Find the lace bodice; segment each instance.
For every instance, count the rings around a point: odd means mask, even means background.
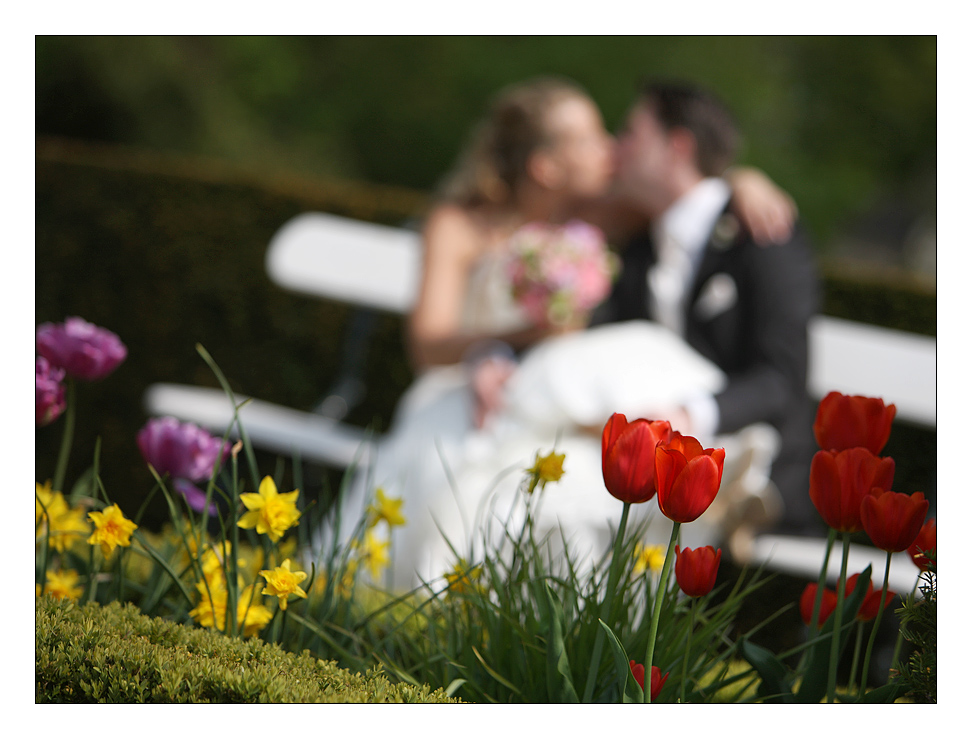
[[[464,329],[481,333],[498,334],[528,327],[529,323],[511,296],[510,283],[505,270],[505,253],[501,250],[492,250],[483,255],[474,266],[469,278],[462,317],[462,325]]]

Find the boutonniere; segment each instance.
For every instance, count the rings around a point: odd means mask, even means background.
[[[740,231],[740,224],[737,218],[729,212],[721,216],[714,227],[711,240],[714,247],[720,250],[724,250],[730,247],[734,242]]]

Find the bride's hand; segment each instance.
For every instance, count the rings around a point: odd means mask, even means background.
[[[782,190],[761,171],[750,167],[732,168],[725,176],[733,191],[733,197],[739,215],[744,225],[753,236],[755,241],[762,246],[786,242],[790,237],[798,211],[796,204],[789,194]]]
[[[482,428],[490,415],[499,409],[502,403],[503,391],[505,384],[516,368],[516,363],[505,357],[495,355],[486,358],[478,362],[473,370],[471,381],[474,398],[474,423],[477,428]]]

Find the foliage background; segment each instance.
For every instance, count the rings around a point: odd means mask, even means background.
[[[695,80],[721,93],[738,116],[748,141],[742,160],[765,169],[794,195],[821,248],[827,251],[841,229],[884,201],[897,204],[885,221],[909,221],[921,214],[935,214],[936,134],[936,38],[931,36],[695,37],[436,36],[244,37],[40,37],[36,40],[36,126],[38,133],[148,146],[157,149],[206,155],[259,167],[429,189],[448,168],[489,97],[505,85],[538,74],[563,74],[584,84],[602,109],[610,130],[621,126],[639,78],[645,75],[677,76]]]
[[[121,502],[138,499],[151,484],[135,446],[134,434],[145,420],[139,401],[147,384],[162,381],[215,384],[193,347],[199,341],[212,353],[238,391],[304,409],[321,395],[338,368],[337,350],[347,314],[343,307],[286,294],[269,283],[261,259],[271,234],[289,217],[310,208],[395,224],[416,217],[491,95],[505,85],[541,73],[573,77],[590,91],[612,129],[621,125],[641,75],[680,75],[715,88],[736,111],[748,140],[742,161],[761,167],[795,196],[830,275],[825,312],[935,333],[935,289],[930,277],[903,272],[917,261],[916,246],[936,216],[936,37],[364,37],[89,37],[38,37],[35,42],[36,168],[35,323],[77,314],[120,333],[131,356],[109,380],[79,388],[79,429],[68,481],[90,464],[96,434],[103,438],[103,473],[109,493]],[[379,393],[351,421],[385,427],[398,394],[412,378],[402,352],[399,322],[386,316],[370,359],[370,387]],[[918,434],[899,425],[888,450],[907,477],[897,490],[929,490],[934,483],[935,432]],[[60,432],[57,424],[36,434],[36,475],[52,470]],[[125,155],[92,144],[126,145]],[[909,473],[908,457],[925,462]],[[919,288],[912,296],[888,288]]]

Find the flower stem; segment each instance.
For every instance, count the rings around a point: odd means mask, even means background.
[[[602,603],[602,621],[609,625],[611,606],[614,599],[621,568],[621,559],[624,536],[631,504],[625,501],[615,544],[609,574],[608,587]],[[596,635],[582,702],[587,704],[591,701],[599,667],[605,636],[603,629],[598,629]]]
[[[850,690],[854,685],[858,666],[862,640],[864,625],[860,620],[856,626],[856,637],[851,666],[851,671],[848,683]],[[867,671],[864,671],[865,675],[867,675]]]
[[[237,559],[239,551],[239,530],[238,519],[240,508],[240,480],[238,476],[238,461],[235,453],[231,458],[232,485],[230,509],[231,513],[229,522],[231,529],[231,554],[226,554],[227,562],[225,564],[228,572],[227,587],[227,614],[233,616],[227,618],[226,625],[229,634],[233,636],[237,634],[237,617],[239,590],[238,591],[239,575]]]
[[[837,585],[837,601],[834,613],[834,622],[831,645],[827,691],[827,703],[834,703],[836,690],[838,664],[840,649],[840,639],[844,602],[845,583],[850,544],[850,533],[842,532],[842,559],[839,578]]]
[[[56,465],[52,489],[54,491],[62,491],[67,465],[72,444],[75,424],[75,386],[73,378],[67,377],[65,388],[66,408],[64,416],[64,426],[61,444]]]
[[[123,593],[123,582],[124,578],[123,563],[123,551],[119,550],[116,557],[116,566],[117,574],[116,572],[117,584],[117,599],[120,604],[124,604]]]
[[[893,653],[891,664],[893,668],[896,666],[901,649],[903,638],[902,629],[901,631],[901,624],[897,633],[897,637]],[[921,571],[912,590],[913,594],[918,589],[921,578]]]
[[[643,699],[645,703],[651,703],[651,674],[654,656],[655,645],[662,608],[663,597],[666,591],[669,575],[674,558],[675,548],[681,524],[678,522],[674,522],[669,544],[660,577],[655,600],[653,604],[653,611],[650,623],[645,662],[645,687],[643,693]]]
[[[888,552],[882,590],[878,610],[869,639],[865,654],[861,684],[859,692],[859,701],[863,698],[867,687],[868,669],[869,669],[872,650],[879,630],[881,619],[883,614],[888,591],[888,584],[891,556],[891,552]]]
[[[820,613],[820,609],[826,584],[827,572],[830,556],[836,537],[838,531],[833,528],[829,528],[825,554],[821,570],[819,576],[812,614],[811,623],[809,631],[809,641],[815,638],[818,628],[818,618]]]
[[[686,648],[683,661],[683,668],[681,680],[680,701],[685,704],[685,690],[686,680],[689,670],[689,659],[691,644],[692,634],[696,618],[696,599],[691,597],[691,617],[687,633]]]

